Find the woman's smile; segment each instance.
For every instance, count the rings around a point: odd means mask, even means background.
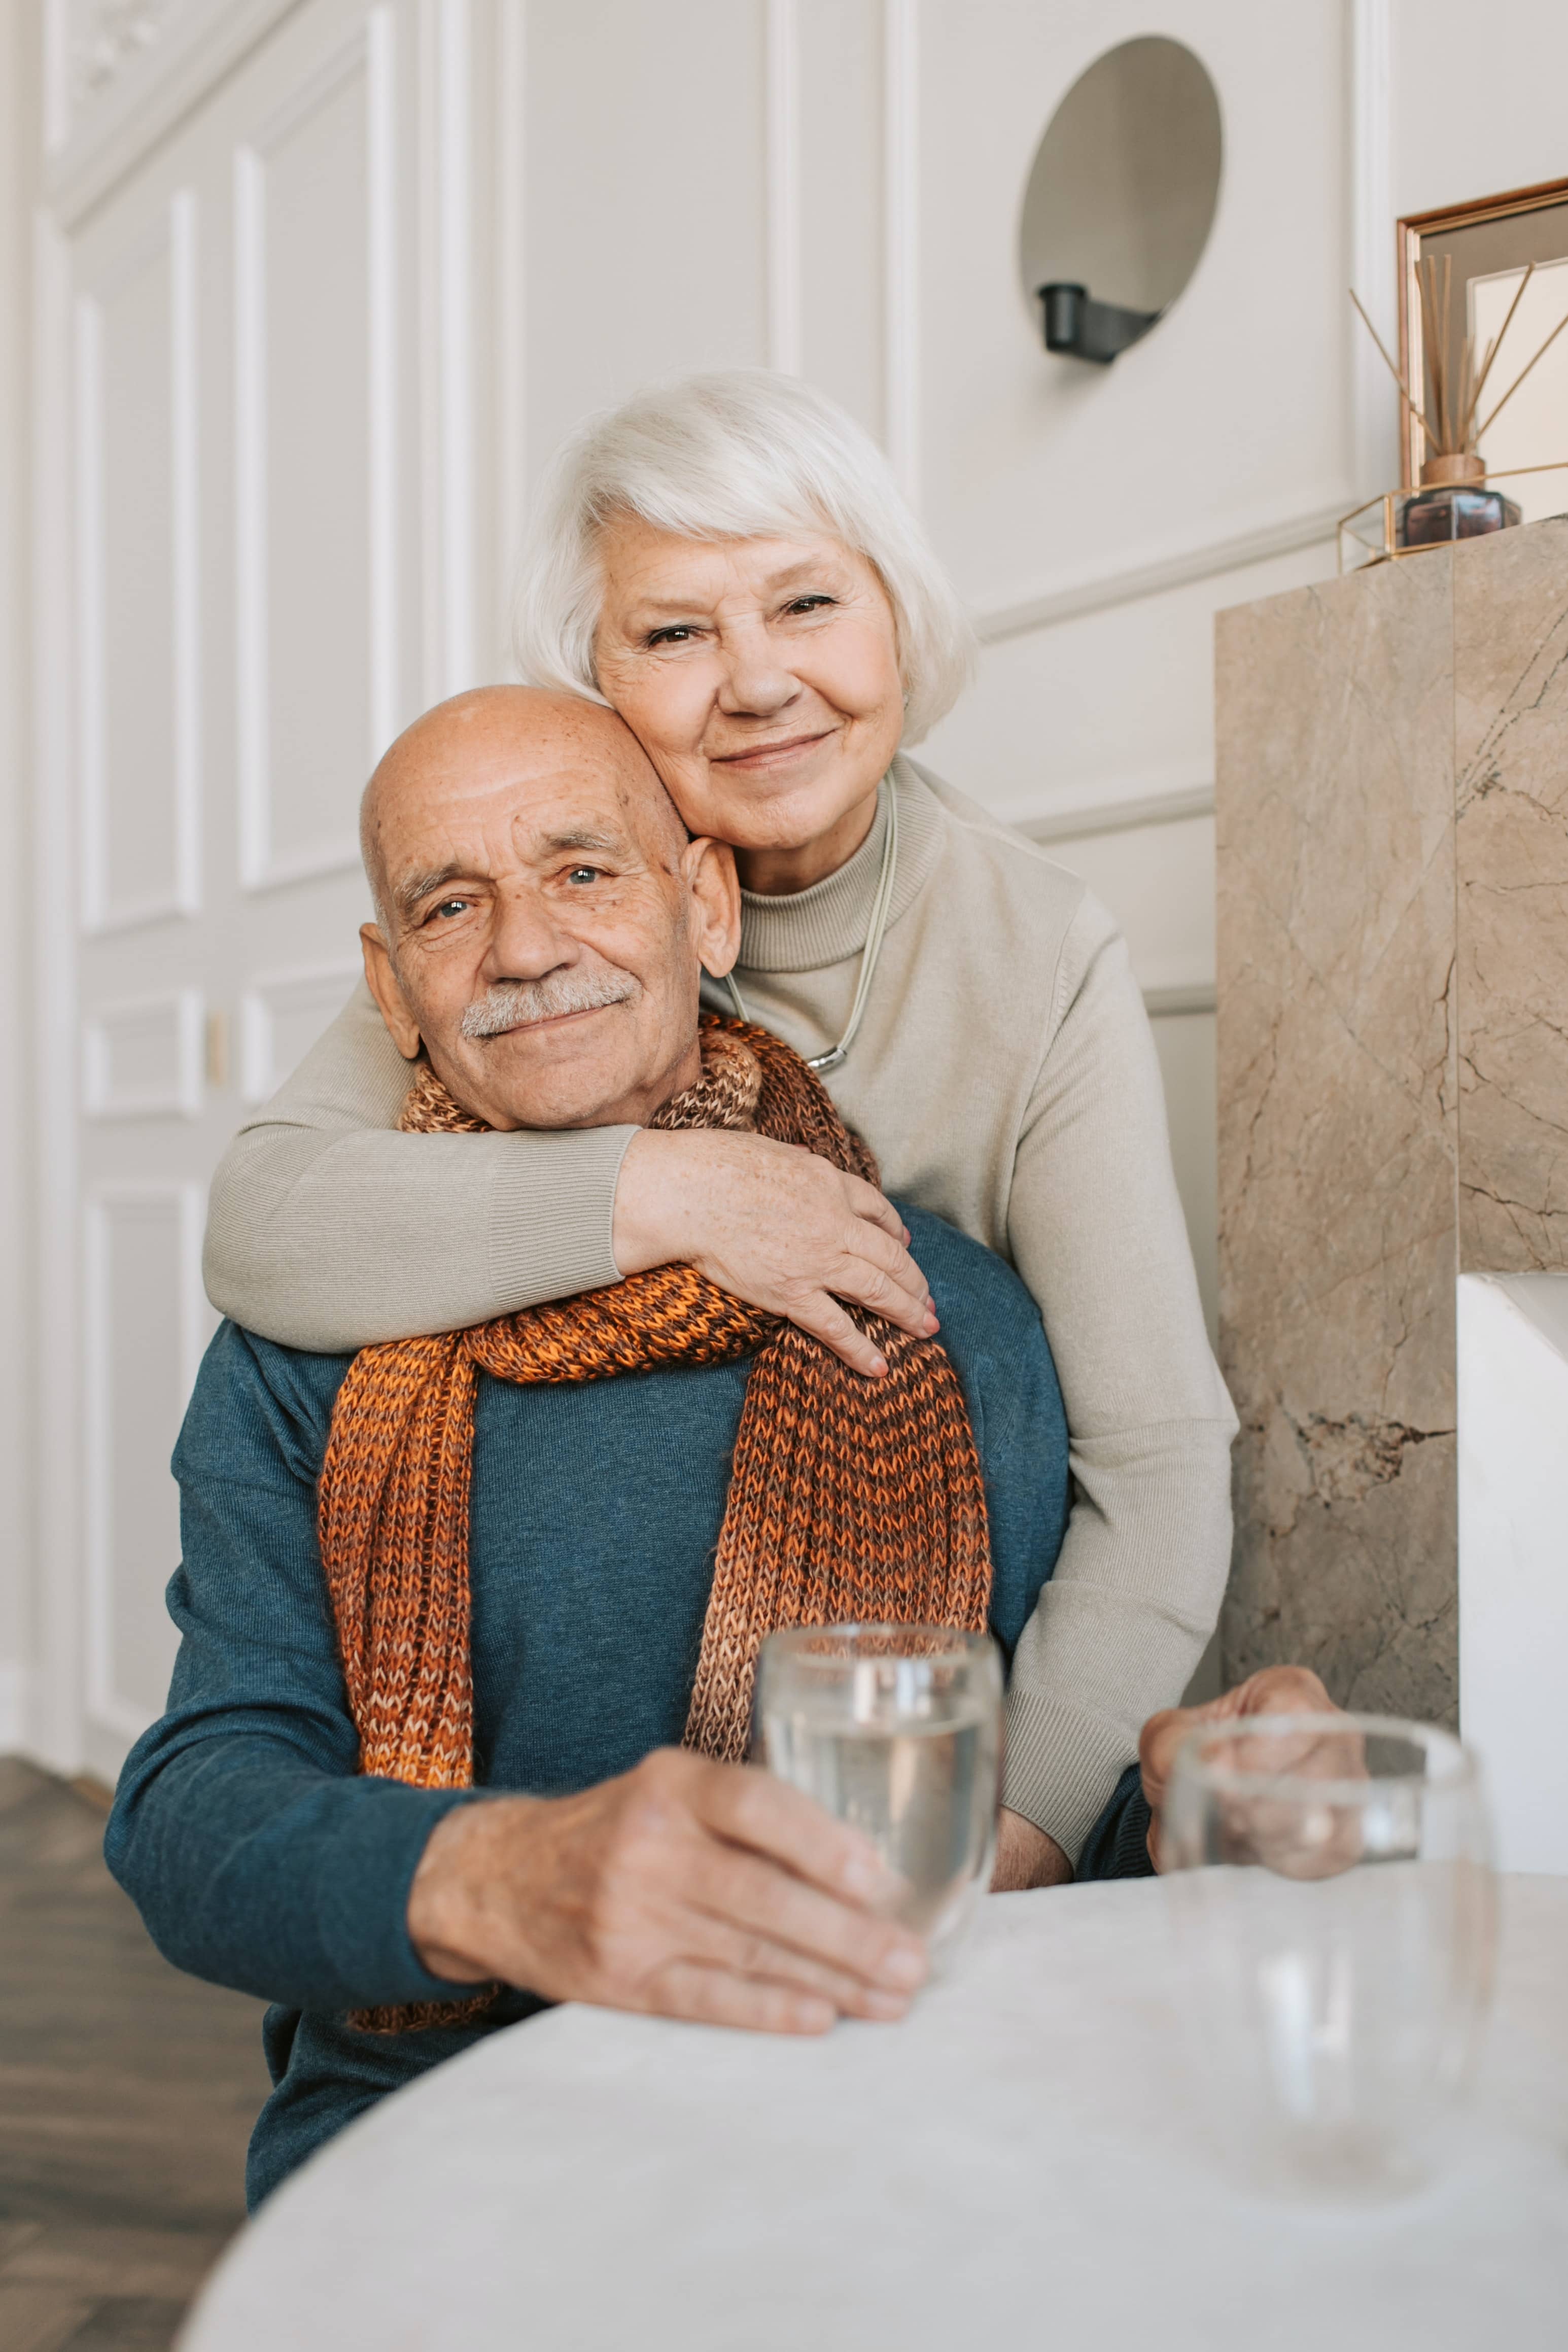
[[[764,744],[748,746],[728,752],[713,751],[708,754],[710,763],[753,772],[791,764],[802,754],[814,750],[837,732],[837,729],[831,727]]]

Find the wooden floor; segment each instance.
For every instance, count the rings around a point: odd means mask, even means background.
[[[268,2086],[259,2048],[260,2003],[198,1982],[173,1970],[159,1956],[101,1860],[102,1805],[14,1759],[0,1758],[0,2348],[13,2352],[159,2352],[170,2345],[189,2299],[243,2216],[243,2162],[248,2134]]]

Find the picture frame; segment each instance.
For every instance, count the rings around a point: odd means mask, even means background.
[[[1457,371],[1459,343],[1474,327],[1481,347],[1502,322],[1526,267],[1534,264],[1532,279],[1499,362],[1498,383],[1506,382],[1505,357],[1520,367],[1568,306],[1568,183],[1565,178],[1405,216],[1397,222],[1400,364],[1413,390],[1426,383],[1426,355],[1416,273],[1423,257],[1451,265],[1450,361]],[[1483,452],[1490,471],[1526,474],[1509,492],[1527,507],[1526,520],[1568,508],[1568,337],[1565,332],[1510,406],[1508,417]],[[1407,489],[1418,484],[1425,443],[1421,425],[1404,408],[1400,434],[1402,483]]]

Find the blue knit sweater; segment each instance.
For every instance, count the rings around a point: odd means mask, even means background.
[[[253,2202],[375,2098],[540,2005],[528,1994],[508,1994],[485,2022],[388,2039],[353,2032],[349,2009],[452,1995],[416,1958],[404,1925],[410,1881],[433,1826],[468,1794],[361,1778],[316,1538],[315,1489],[337,1391],[350,1359],[289,1351],[225,1324],[204,1361],[175,1455],[184,1556],[167,1595],[182,1639],[165,1716],[138,1742],[124,1768],[105,1843],[110,1864],[165,1955],[183,1969],[270,2000],[264,2039],[276,2088],[252,2138],[247,2186]],[[570,1793],[627,1769],[655,1747],[679,1741],[685,1723],[748,1366],[672,1370],[570,1387],[521,1387],[479,1376],[470,1538],[476,1779],[484,1789]],[[932,1216],[904,1208],[967,1401],[986,1479],[995,1567],[991,1627],[1009,1654],[1055,1564],[1068,1510],[1067,1429],[1054,1370],[1033,1301],[1004,1263]],[[1093,1875],[1145,1866],[1132,1773],[1091,1840],[1084,1866]]]

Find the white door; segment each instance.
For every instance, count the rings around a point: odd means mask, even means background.
[[[471,680],[473,589],[463,466],[446,461],[472,435],[451,351],[464,352],[468,256],[442,255],[442,207],[460,207],[470,159],[463,16],[403,1],[307,0],[111,194],[52,242],[58,509],[53,551],[68,646],[49,787],[47,1024],[57,1104],[47,1180],[50,1433],[45,1751],[112,1776],[131,1741],[162,1708],[174,1643],[162,1591],[178,1558],[177,1497],[167,1463],[212,1318],[199,1280],[205,1186],[245,1103],[267,1095],[348,992],[365,901],[356,844],[357,795],[381,749],[425,701]],[[435,320],[447,339],[440,365],[426,364]]]

